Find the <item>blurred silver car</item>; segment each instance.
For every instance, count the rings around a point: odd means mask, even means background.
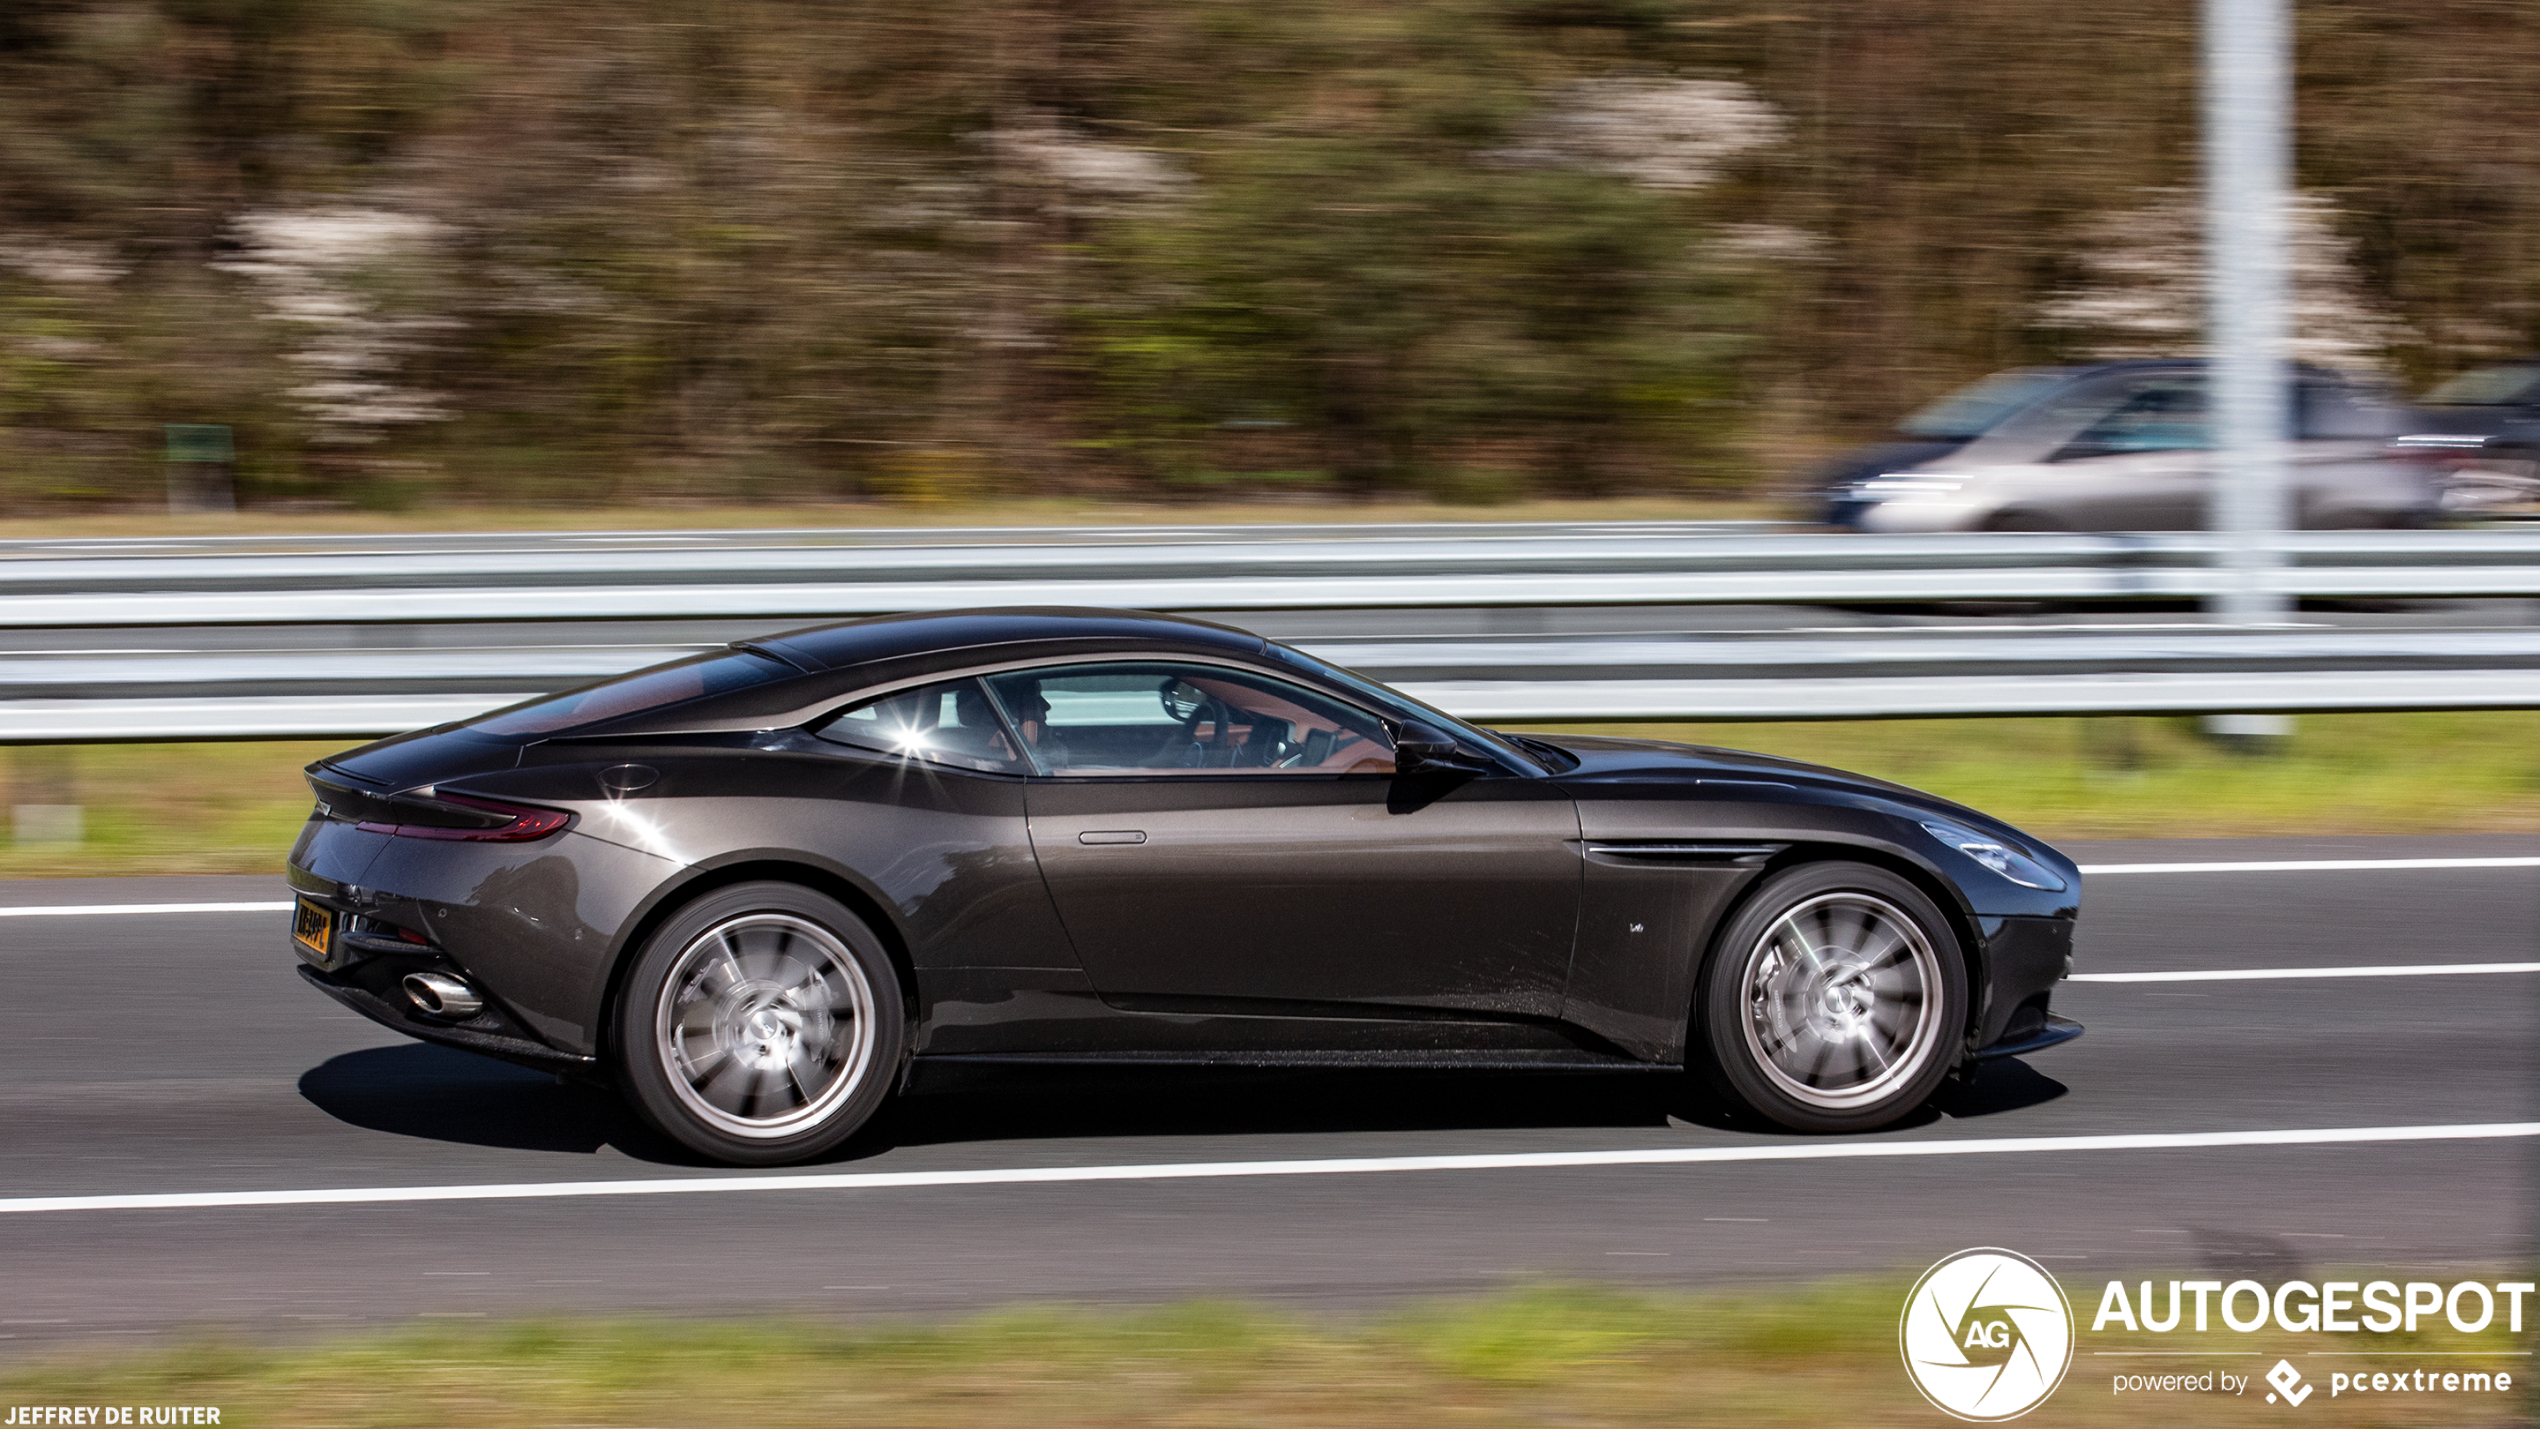
[[[1997,414],[1991,425],[1945,455],[1852,479],[1828,491],[1824,516],[1830,523],[1870,532],[2157,530],[2197,529],[2205,525],[2215,473],[2201,360],[2133,362],[2020,374],[2058,379],[2039,383],[2032,398]],[[2403,419],[2379,388],[2326,370],[2303,369],[2299,373],[2290,477],[2295,520],[2305,528],[2403,527],[2421,524],[2436,513],[2436,497],[2422,470],[2392,458],[2387,445]]]
[[[2540,356],[2465,371],[2428,392],[2407,415],[2406,426],[2393,444],[2394,455],[2425,473],[2444,512],[2461,518],[2540,516]]]

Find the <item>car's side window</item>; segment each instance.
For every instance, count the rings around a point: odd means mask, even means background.
[[[2329,381],[2305,381],[2297,387],[2294,436],[2306,440],[2347,440],[2384,439],[2399,434],[2398,412],[2372,390]]]
[[[2211,446],[2203,381],[2194,377],[2166,377],[2141,380],[2123,404],[2074,438],[2059,456],[2066,459],[2099,455],[2204,449]]]
[[[964,679],[893,694],[847,708],[813,730],[818,737],[839,744],[912,758],[953,768],[1010,774],[1032,772],[988,697],[975,680]]]
[[[1394,768],[1394,745],[1376,716],[1310,689],[1266,675],[1195,663],[1143,661],[1043,668],[984,678],[1041,773],[1056,776],[1168,775],[1187,773],[1262,775],[1390,774]]]

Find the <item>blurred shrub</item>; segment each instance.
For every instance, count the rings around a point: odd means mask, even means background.
[[[954,448],[899,451],[875,460],[863,487],[868,495],[894,504],[920,506],[977,502],[994,493],[994,473],[977,454]]]

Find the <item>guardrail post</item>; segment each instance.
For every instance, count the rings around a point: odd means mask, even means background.
[[[2205,0],[2203,33],[2207,266],[2211,400],[2217,463],[2210,522],[2226,577],[2206,607],[2216,620],[2239,625],[2283,624],[2290,607],[2275,578],[2286,560],[2280,534],[2287,526],[2285,441],[2291,408],[2286,359],[2286,259],[2288,59],[2286,0]]]
[[[76,791],[76,752],[67,745],[20,747],[11,760],[11,841],[20,846],[59,848],[80,843],[84,837],[83,812]]]

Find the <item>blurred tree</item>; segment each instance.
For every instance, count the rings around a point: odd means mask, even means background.
[[[1511,461],[1570,491],[1678,484],[1723,435],[1718,400],[1734,390],[1737,269],[1710,260],[1701,206],[1687,195],[1715,178],[1712,166],[1779,137],[1780,117],[1738,84],[1594,79],[1547,87],[1548,65],[1484,5],[1435,0],[1381,10],[1303,5],[1216,28],[1234,52],[1201,67],[1206,74],[1284,68],[1296,84],[1248,89],[1239,105],[1218,97],[1206,148],[1189,154],[1194,192],[1124,214],[1092,246],[1107,279],[1105,297],[1081,309],[1096,365],[1118,395],[1116,423],[1171,475],[1190,476],[1212,461],[1210,436],[1230,424],[1284,423],[1305,432],[1321,463],[1354,489],[1457,482],[1465,466]]]
[[[2147,192],[2195,182],[2193,0],[2048,7],[2012,0],[1292,0],[742,0],[707,8],[646,0],[12,0],[0,22],[0,511],[158,499],[157,434],[165,422],[232,426],[248,501],[765,499],[1160,488],[1288,479],[1471,496],[1753,482],[1986,369],[2080,355],[2108,338],[2070,320],[2074,295],[2104,297]],[[2540,87],[2540,18],[2525,0],[2449,0],[2397,10],[2356,0],[2308,0],[2299,9],[2300,182],[2320,199],[2315,247],[2339,255],[2352,353],[2421,379],[2540,341],[2540,170],[2516,124]]]

